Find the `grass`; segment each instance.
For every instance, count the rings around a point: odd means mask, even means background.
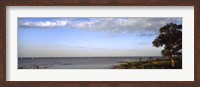
[[[175,66],[173,67],[172,68],[172,64],[170,59],[161,60],[157,59],[158,60],[143,61],[139,61],[133,62],[129,61],[125,61],[119,62],[122,64],[113,67],[113,69],[182,69],[182,60],[181,58],[177,58],[173,60],[175,61],[174,62]]]

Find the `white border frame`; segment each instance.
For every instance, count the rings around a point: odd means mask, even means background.
[[[6,9],[6,50],[6,80],[9,81],[194,81],[194,6],[64,6],[22,6],[7,6]],[[115,70],[111,69],[56,69],[41,70],[43,69],[36,70],[32,69],[28,70],[17,70],[17,17],[183,17],[183,57],[183,69],[147,69],[143,70],[137,69],[133,69],[123,70],[119,69]]]

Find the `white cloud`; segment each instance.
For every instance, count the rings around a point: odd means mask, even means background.
[[[18,25],[20,27],[24,27],[29,28],[33,27],[46,28],[51,28],[60,27],[64,27],[68,25],[69,23],[70,25],[70,21],[69,20],[65,20],[61,19],[62,20],[58,20],[46,21],[40,21],[36,22],[30,21],[19,20]]]
[[[180,18],[153,18],[137,17],[139,18],[134,17],[132,18],[71,18],[59,19],[48,21],[40,21],[34,22],[30,20],[28,21],[20,20],[19,18],[18,26],[27,28],[32,27],[47,28],[45,29],[60,27],[71,27],[77,29],[87,30],[92,31],[99,31],[104,32],[110,34],[116,34],[124,32],[129,32],[131,33],[136,32],[140,32],[140,35],[153,35],[156,33],[158,33],[159,28],[167,24],[172,22],[181,24],[180,23],[182,19]],[[78,20],[81,19],[83,20]]]

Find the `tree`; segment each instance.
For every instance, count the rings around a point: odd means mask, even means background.
[[[164,48],[161,52],[161,53],[163,56],[167,56],[170,60],[171,58],[172,67],[174,67],[174,56],[177,56],[182,55],[182,24],[180,25],[175,24],[171,23],[169,24],[164,25],[166,26],[161,27],[159,31],[160,33],[157,37],[152,43],[154,44],[152,45],[156,47],[160,47],[164,46]]]

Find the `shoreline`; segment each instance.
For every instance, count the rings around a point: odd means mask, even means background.
[[[170,65],[172,64],[170,59],[163,59],[165,60],[158,59],[154,60],[140,61],[122,61],[118,62],[121,64],[115,66],[114,65],[112,69],[182,69],[182,58],[176,58],[175,60],[174,58],[175,64],[175,66],[173,67]]]
[[[172,62],[168,60],[170,59],[157,58],[144,58],[140,57],[142,58],[118,58],[120,59],[114,58],[103,58],[105,59],[99,58],[89,59],[85,59],[77,58],[79,59],[74,58],[73,60],[67,58],[61,59],[63,58],[53,59],[55,58],[50,59],[42,58],[44,59],[40,58],[30,59],[31,58],[25,59],[18,59],[18,69],[171,69],[171,67],[169,67],[171,63]],[[180,61],[179,59],[179,62],[178,66],[183,65],[179,63],[183,61],[182,60]],[[177,68],[179,69],[183,68],[181,67],[183,66],[179,67]]]

